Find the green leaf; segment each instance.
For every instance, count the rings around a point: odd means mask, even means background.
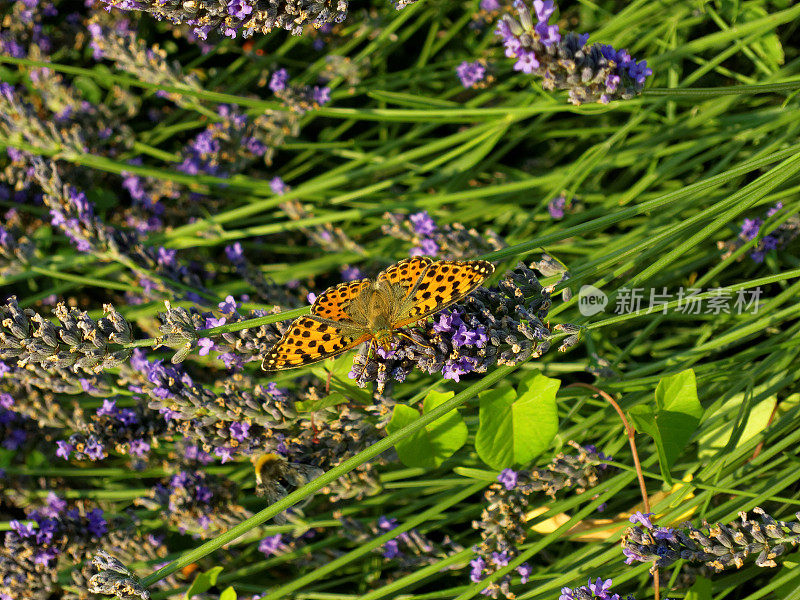
[[[711,580],[699,575],[695,581],[687,592],[684,600],[711,600],[712,596],[712,584]]]
[[[100,103],[104,93],[93,79],[83,76],[77,76],[73,81],[73,85],[81,92],[83,97],[88,101],[94,104]]]
[[[296,402],[294,406],[300,412],[315,412],[331,406],[335,406],[339,404],[347,403],[349,401],[347,397],[340,392],[334,392],[326,396],[315,401]]]
[[[212,568],[207,571],[200,574],[196,577],[187,591],[184,596],[184,600],[188,600],[194,596],[205,592],[215,585],[218,577],[224,567],[218,566]]]
[[[237,600],[237,595],[235,590],[232,586],[227,587],[220,595],[219,600]]]
[[[435,468],[462,447],[467,438],[468,430],[458,411],[454,409],[413,435],[397,444],[396,449],[400,459],[407,467]],[[392,433],[401,429],[418,419],[420,415],[418,411],[405,405],[399,404],[394,407],[392,419],[387,425],[387,432]],[[455,395],[453,392],[444,392],[430,391],[423,400],[423,412],[427,413]]]
[[[558,429],[556,395],[561,381],[535,373],[523,382],[516,391],[507,384],[480,394],[479,428],[476,437],[476,449],[482,460],[495,469],[527,464],[549,447]]]
[[[706,460],[714,457],[727,446],[734,432],[735,420],[738,409],[746,399],[744,392],[735,395],[716,411],[709,420],[705,421],[702,435],[698,440],[698,458]],[[748,412],[745,424],[733,448],[738,448],[765,430],[777,403],[777,397],[772,395],[752,406]],[[708,426],[710,420],[719,415],[723,418],[727,415],[733,416],[713,426]],[[753,392],[757,393],[758,387]]]
[[[355,353],[349,353],[337,358],[330,358],[312,367],[311,371],[319,380],[329,382],[329,389],[331,393],[339,392],[348,399],[364,404],[368,404],[372,403],[372,398],[370,394],[357,386],[355,380],[349,378],[348,375],[352,367],[352,359]]]
[[[697,396],[695,375],[692,368],[660,380],[655,392],[655,408],[645,405],[640,405],[632,408],[629,413],[636,429],[651,436],[656,444],[662,474],[668,484],[673,484],[670,472],[672,466],[698,427],[703,410]]]

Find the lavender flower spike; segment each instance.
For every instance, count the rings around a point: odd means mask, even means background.
[[[759,567],[778,567],[777,559],[787,553],[789,548],[800,544],[800,521],[780,521],[767,514],[763,509],[756,507],[752,512],[759,516],[760,520],[750,519],[745,511],[739,513],[742,522],[709,524],[705,521],[699,530],[688,523],[676,528],[648,526],[649,519],[639,520],[644,526],[629,527],[622,539],[623,552],[629,565],[635,562],[652,562],[651,571],[669,566],[679,559],[706,566],[716,572],[720,572],[731,567],[741,568],[748,557],[756,556],[755,565]],[[800,520],[800,512],[794,515]]]
[[[518,15],[517,19],[505,14],[499,22],[495,33],[502,39],[507,57],[516,59],[514,70],[542,77],[542,86],[546,89],[569,89],[569,101],[576,105],[594,102],[606,104],[612,100],[632,98],[642,92],[646,80],[652,73],[645,61],[637,62],[627,51],[600,44],[587,45],[589,34],[561,33],[558,26],[547,24],[556,7],[551,0],[534,0],[534,16],[521,0],[514,2]]]

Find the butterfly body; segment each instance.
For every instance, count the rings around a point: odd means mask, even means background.
[[[367,341],[389,351],[397,330],[419,321],[462,299],[480,285],[494,270],[493,264],[483,261],[434,261],[424,257],[415,257],[401,261],[381,272],[375,280],[366,279],[339,284],[328,289],[317,298],[311,308],[311,314],[295,320],[281,339],[264,357],[262,368],[272,371],[303,366],[341,353]]]

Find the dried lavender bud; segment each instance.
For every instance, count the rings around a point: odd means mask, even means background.
[[[150,595],[137,576],[118,560],[103,550],[99,550],[91,562],[100,572],[91,577],[88,583],[88,588],[90,592],[109,595],[114,595],[121,600],[134,600],[138,597],[142,600],[149,600]]]
[[[91,36],[91,45],[96,61],[105,58],[111,60],[118,69],[125,71],[143,81],[157,85],[166,85],[185,88],[195,91],[201,91],[202,87],[195,74],[186,75],[178,62],[168,60],[166,51],[156,45],[148,46],[143,40],[139,39],[131,28],[132,23],[126,19],[113,19],[108,12],[103,11],[94,14],[88,23],[87,28]],[[196,102],[193,97],[181,94],[159,91],[158,95],[166,98],[185,108],[195,107]]]
[[[557,493],[567,491],[579,494],[598,485],[607,468],[604,462],[612,459],[592,446],[583,447],[573,442],[569,443],[578,451],[576,455],[558,454],[549,465],[541,469],[515,471],[505,468],[498,477],[498,483],[492,484],[485,494],[486,506],[481,515],[481,521],[473,521],[473,528],[480,530],[482,541],[476,548],[477,557],[471,562],[471,581],[477,582],[504,566],[520,553],[519,546],[526,541],[528,528],[527,522],[531,495],[539,491],[554,499]],[[506,598],[513,599],[515,595],[510,591],[511,576],[507,575],[487,585],[484,593],[494,598],[501,594]],[[530,573],[529,568],[522,571]]]
[[[267,303],[286,308],[298,307],[304,303],[299,294],[294,294],[285,287],[267,280],[261,270],[251,263],[246,257],[241,243],[237,242],[225,248],[226,255],[236,269],[238,273],[256,292]]]
[[[256,386],[250,391],[242,391],[235,388],[235,382],[226,380],[220,393],[195,383],[189,373],[178,366],[160,360],[148,361],[142,351],[137,349],[133,354],[130,368],[123,365],[122,374],[132,392],[149,395],[148,407],[159,412],[169,423],[170,430],[198,443],[207,452],[212,453],[224,462],[232,459],[235,454],[251,454],[257,451],[273,452],[279,444],[276,434],[290,427],[297,415],[292,400],[272,383],[266,387]]]
[[[28,364],[39,365],[48,370],[52,368],[70,369],[77,374],[79,370],[96,373],[119,365],[131,356],[131,349],[114,349],[112,345],[128,343],[132,339],[129,323],[110,305],[104,305],[105,316],[96,322],[86,313],[59,303],[54,311],[60,325],[56,326],[31,309],[22,310],[17,303],[16,297],[10,297],[0,308],[2,327],[0,331],[0,358],[16,358],[18,366],[22,367]]]
[[[212,537],[249,517],[251,513],[241,506],[235,503],[238,495],[238,489],[232,480],[200,471],[181,471],[167,480],[163,480],[150,490],[147,496],[138,498],[133,502],[150,510],[158,510],[163,520],[181,530],[190,532],[204,538]]]
[[[617,50],[610,46],[601,44],[586,45],[589,35],[569,32],[562,36],[557,25],[547,25],[555,9],[552,1],[534,3],[537,23],[533,23],[533,16],[527,6],[521,1],[514,4],[518,14],[518,20],[507,14],[499,21],[496,34],[501,37],[508,57],[517,59],[514,70],[543,77],[542,85],[546,89],[569,89],[569,101],[576,105],[592,102],[606,103],[616,99],[629,99],[641,93],[646,80],[652,73],[645,61],[637,62],[626,50]]]
[[[29,363],[21,367],[15,366],[0,362],[5,372],[3,383],[10,387],[26,391],[20,398],[26,401],[34,388],[46,393],[80,394],[85,393],[92,396],[105,397],[110,393],[111,387],[106,381],[98,376],[84,373],[74,373],[68,368],[50,364],[45,367],[39,364]],[[31,416],[40,415],[40,407],[23,402],[20,406]]]
[[[392,561],[391,565],[398,571],[391,573],[396,576],[413,571],[427,565],[433,564],[453,554],[460,552],[464,548],[446,536],[441,543],[435,542],[424,535],[412,529],[387,542],[380,548],[376,548],[374,552],[381,555],[387,561]],[[334,517],[341,523],[343,536],[358,546],[397,527],[397,520],[393,518],[382,516],[375,522],[366,524],[334,512]]]
[[[305,227],[299,228],[309,239],[313,243],[319,246],[327,252],[333,253],[338,252],[353,252],[361,255],[365,254],[365,250],[343,232],[340,228],[326,224],[311,228]],[[293,200],[279,205],[290,219],[295,221],[307,219],[313,216],[300,202]]]
[[[471,259],[504,248],[507,244],[496,234],[490,230],[481,233],[474,229],[467,229],[459,223],[440,225],[436,223],[426,210],[406,216],[386,212],[383,218],[389,222],[382,227],[383,234],[415,244],[408,254],[412,256],[422,255],[442,258],[449,260],[460,260]]]
[[[113,156],[130,147],[133,142],[133,133],[128,127],[119,123],[104,105],[96,106],[82,100],[65,84],[60,76],[48,70],[39,70],[32,77],[32,81],[37,82],[43,97],[38,97],[6,83],[0,83],[0,130],[8,140],[18,138],[38,148],[78,155],[96,154]],[[14,150],[12,159],[27,154]],[[34,102],[40,105],[39,109],[34,108]]]
[[[631,522],[641,524],[626,530],[622,540],[622,546],[627,565],[636,562],[652,562],[651,571],[669,566],[679,559],[705,566],[717,573],[732,567],[741,568],[748,557],[756,556],[755,565],[759,567],[778,567],[777,559],[786,553],[788,547],[797,545],[800,541],[800,522],[788,522],[775,519],[757,506],[752,511],[760,516],[760,521],[748,518],[747,512],[739,512],[741,522],[708,524],[705,520],[699,530],[687,522],[678,528],[654,526],[647,515],[636,514],[631,517]],[[800,520],[800,512],[796,516]]]
[[[346,18],[348,4],[347,0],[233,0],[229,2],[210,0],[102,0],[111,6],[125,10],[139,10],[148,12],[160,20],[167,20],[174,24],[188,24],[199,38],[205,40],[212,31],[233,38],[240,34],[246,38],[256,33],[266,34],[275,29],[283,29],[300,36],[305,25],[320,27],[323,23],[341,22]]]
[[[11,530],[6,532],[4,542],[0,548],[0,595],[21,600],[44,600],[59,592],[58,570],[61,566],[72,565],[85,559],[87,552],[97,547],[109,529],[102,510],[96,508],[89,510],[83,505],[68,509],[67,502],[50,493],[44,508],[27,512],[27,518],[35,522],[38,527],[17,521],[11,521]]]
[[[155,288],[173,294],[168,286],[171,282],[175,288],[190,299],[199,303],[203,302],[202,298],[194,292],[185,293],[185,288],[204,290],[202,274],[178,263],[176,250],[142,245],[137,234],[116,229],[102,222],[94,213],[94,206],[79,189],[63,182],[58,169],[52,161],[46,162],[38,157],[32,159],[35,177],[44,192],[43,199],[52,216],[52,224],[60,228],[80,251],[115,256],[127,266],[140,274],[140,280],[146,291]],[[155,282],[150,279],[154,273],[159,277]]]
[[[28,264],[33,257],[35,250],[35,245],[29,241],[27,237],[20,236],[16,231],[0,226],[0,276],[4,277],[8,277],[19,272]]]

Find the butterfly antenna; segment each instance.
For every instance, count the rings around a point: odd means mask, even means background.
[[[415,344],[423,347],[429,350],[433,351],[432,347],[426,344],[420,342],[414,339],[407,334],[397,329],[396,333],[400,336],[405,338]]]

